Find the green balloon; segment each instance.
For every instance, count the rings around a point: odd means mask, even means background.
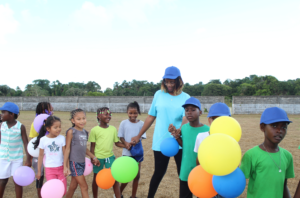
[[[113,163],[111,167],[111,171],[113,178],[117,181],[121,183],[127,183],[131,181],[137,176],[139,168],[138,169],[138,164],[134,158],[126,156],[122,156],[122,157],[117,158]]]

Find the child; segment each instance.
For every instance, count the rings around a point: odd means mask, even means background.
[[[53,115],[53,109],[52,105],[48,102],[39,102],[36,108],[36,116],[40,115],[45,113],[49,115]],[[44,168],[42,163],[41,172],[41,176],[39,180],[36,180],[36,184],[37,192],[38,197],[41,198],[41,189],[43,185],[44,177]],[[38,174],[38,158],[36,157],[31,157],[32,162],[32,166],[35,172],[35,174]],[[33,123],[32,122],[29,136],[30,138],[34,138],[40,136],[38,135],[40,134],[35,131]]]
[[[249,179],[247,194],[247,198],[256,197],[263,198],[267,197],[278,198],[285,198],[290,197],[286,179],[295,177],[294,176],[293,158],[290,152],[278,146],[278,145],[284,138],[286,134],[288,124],[291,123],[286,113],[283,109],[276,107],[266,108],[261,116],[260,125],[260,129],[264,134],[264,142],[248,150],[243,156],[240,168],[244,173],[246,178]]]
[[[92,158],[92,162],[96,165],[100,165],[97,159],[87,148],[88,132],[82,128],[86,125],[86,116],[85,112],[81,109],[76,109],[70,112],[71,116],[72,127],[67,130],[66,143],[66,149],[64,157],[64,173],[67,177],[70,173],[72,177],[70,185],[65,198],[71,198],[73,195],[78,185],[79,185],[81,190],[81,194],[83,198],[89,198],[88,191],[88,186],[86,182],[85,178],[83,174],[85,169],[85,156],[87,155]]]
[[[18,106],[11,102],[6,102],[0,109],[2,112],[2,118],[3,122],[0,126],[0,165],[1,169],[0,174],[0,198],[3,198],[5,188],[7,183],[10,176],[13,176],[15,170],[22,166],[23,162],[23,145],[25,150],[27,158],[26,159],[25,166],[31,166],[30,155],[28,154],[27,147],[28,141],[25,126],[15,119],[18,119],[19,110]],[[21,198],[23,193],[23,187],[18,185],[15,182],[15,192],[17,198]]]
[[[93,166],[94,177],[92,186],[94,198],[98,198],[98,187],[95,180],[98,172],[104,168],[110,168],[115,159],[113,151],[113,142],[116,146],[124,148],[123,143],[119,142],[119,139],[117,135],[117,130],[114,126],[108,125],[111,119],[111,113],[108,107],[98,108],[96,113],[99,126],[92,128],[90,136],[88,141],[91,142],[91,146],[90,151],[96,156],[100,162],[100,166]],[[114,191],[116,198],[121,198],[119,183],[115,182],[113,186]]]
[[[46,157],[45,162],[45,168],[47,182],[52,179],[57,179],[61,180],[64,184],[65,188],[65,195],[67,187],[67,180],[64,175],[63,166],[63,159],[64,159],[63,155],[65,152],[65,136],[60,135],[61,129],[61,122],[59,118],[54,116],[49,116],[40,130],[39,135],[34,143],[34,149],[38,148],[40,149],[39,153],[38,162],[38,172],[36,176],[37,180],[40,180],[42,173],[42,168],[44,153]],[[47,131],[49,135],[45,135]]]
[[[180,198],[192,198],[193,196],[188,186],[187,180],[190,173],[192,169],[196,167],[196,161],[197,155],[194,151],[195,142],[198,134],[205,133],[209,131],[209,126],[201,124],[199,118],[202,113],[201,108],[201,104],[199,100],[191,96],[185,103],[182,107],[185,109],[185,115],[189,123],[183,125],[181,129],[181,138],[179,134],[176,134],[176,128],[172,124],[169,126],[169,130],[176,139],[182,148],[182,157],[180,173],[179,177],[180,179]]]
[[[123,120],[120,125],[118,135],[121,141],[125,146],[123,149],[122,155],[125,156],[132,156],[139,164],[139,169],[138,173],[136,177],[133,181],[132,194],[131,198],[135,198],[138,186],[139,179],[140,177],[141,163],[143,160],[143,150],[141,141],[137,144],[131,148],[132,145],[130,144],[131,140],[131,138],[137,136],[139,133],[144,123],[143,121],[139,120],[137,120],[138,114],[141,114],[139,105],[135,100],[133,103],[129,103],[127,107],[127,112],[129,119]],[[121,184],[121,195],[127,184],[127,183],[125,184]],[[135,153],[132,154],[130,150],[137,150],[138,147],[137,155],[133,156]],[[142,137],[142,138],[146,139],[146,133],[144,133]]]
[[[230,110],[228,106],[224,103],[218,102],[220,103],[216,103],[211,106],[207,118],[208,116],[208,121],[210,127],[212,123],[216,118],[217,118],[221,116],[231,116]],[[204,139],[208,136],[209,136],[209,132],[205,132],[207,133],[201,133],[197,135],[194,151],[196,153],[198,153],[198,150],[200,145]],[[197,157],[196,160],[197,165],[199,165],[199,162]]]

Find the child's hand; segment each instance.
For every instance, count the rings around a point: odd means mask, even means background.
[[[71,174],[71,172],[69,168],[65,167],[64,168],[64,175],[67,176]]]
[[[130,150],[132,145],[131,144],[131,143],[125,141],[125,148],[128,150]]]
[[[100,162],[97,158],[95,159],[94,159],[92,163],[96,166],[100,166]]]
[[[38,181],[41,177],[41,172],[38,172],[36,176],[36,177]]]
[[[25,166],[31,167],[32,165],[32,163],[30,158],[27,158],[25,162]]]
[[[168,130],[170,132],[173,134],[176,130],[175,126],[172,124],[170,124]]]

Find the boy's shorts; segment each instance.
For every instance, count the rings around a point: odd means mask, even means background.
[[[69,162],[71,174],[69,175],[74,176],[82,176],[85,170],[85,162],[81,163],[77,162],[73,162],[71,161]]]
[[[105,168],[110,168],[115,159],[115,156],[114,155],[108,158],[100,159],[98,157],[98,159],[100,162],[100,166],[93,165],[93,172],[95,173],[99,173],[97,172],[101,171],[104,167],[105,164]]]
[[[14,173],[17,169],[23,165],[23,159],[13,160],[15,161],[9,161],[5,159],[0,159],[0,165],[1,169],[0,174],[0,179],[6,179],[14,175]]]

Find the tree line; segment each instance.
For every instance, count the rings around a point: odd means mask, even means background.
[[[98,83],[94,81],[90,81],[86,83],[74,82],[70,82],[67,84],[63,84],[58,80],[51,82],[45,79],[37,79],[30,84],[26,85],[24,92],[18,86],[15,90],[6,85],[0,85],[0,96],[153,96],[156,91],[160,89],[162,81],[158,83],[143,81],[132,80],[132,81],[115,82],[112,89],[108,88],[103,91]],[[233,96],[257,96],[280,95],[300,95],[300,77],[294,80],[280,81],[273,76],[268,75],[264,76],[251,75],[247,78],[233,80],[227,79],[223,83],[218,79],[212,80],[206,84],[200,82],[196,84],[192,85],[186,82],[182,90],[192,96],[225,96],[229,99]]]

